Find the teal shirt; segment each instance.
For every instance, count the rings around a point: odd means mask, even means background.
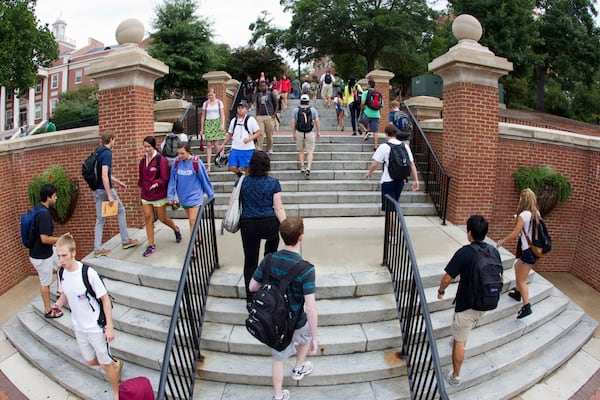
[[[380,119],[381,115],[380,114],[380,110],[374,110],[370,108],[366,105],[367,95],[368,95],[368,91],[373,90],[375,89],[371,88],[370,88],[362,93],[361,102],[365,104],[363,110],[363,112],[367,118],[375,118]]]

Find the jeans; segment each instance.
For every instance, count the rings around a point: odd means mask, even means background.
[[[106,218],[102,216],[102,201],[108,201],[108,197],[106,191],[103,189],[98,189],[94,191],[94,197],[96,209],[96,215],[97,215],[94,234],[94,250],[98,251],[102,250],[102,241],[103,229],[106,219]],[[114,200],[118,202],[118,224],[122,243],[126,245],[130,240],[127,229],[126,212],[114,188],[111,188],[111,192]]]
[[[353,133],[357,131],[356,124],[357,119],[359,118],[360,112],[360,103],[355,103],[353,102],[349,104],[349,108],[351,120],[352,128]]]
[[[252,296],[248,289],[250,281],[258,265],[260,247],[261,239],[266,239],[264,255],[278,251],[279,237],[279,220],[275,217],[268,218],[248,218],[240,220],[240,226],[244,255],[244,274],[247,302],[251,301]]]

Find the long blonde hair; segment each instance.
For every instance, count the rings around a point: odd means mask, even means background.
[[[537,197],[535,193],[529,188],[525,188],[520,192],[520,196],[518,210],[519,214],[524,211],[531,211],[532,217],[538,220],[539,218],[539,210],[537,204]]]

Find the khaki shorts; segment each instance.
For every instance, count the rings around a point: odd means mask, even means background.
[[[452,331],[452,335],[455,341],[460,342],[466,342],[471,331],[474,327],[479,318],[484,314],[484,311],[480,311],[471,309],[466,310],[461,312],[455,312],[453,318]]]
[[[331,98],[333,94],[333,89],[332,84],[326,85],[328,84],[324,84],[321,90],[321,96],[324,98]]]
[[[86,361],[91,361],[96,358],[100,364],[107,365],[111,364],[113,360],[112,356],[111,356],[109,347],[105,339],[104,332],[99,326],[98,329],[91,332],[76,331],[75,333],[76,339],[82,355]]]
[[[314,152],[315,146],[315,132],[309,132],[305,133],[297,131],[296,130],[297,151],[305,151],[310,153]]]
[[[41,286],[50,286],[52,282],[54,270],[58,267],[59,263],[56,254],[56,249],[57,248],[53,247],[53,255],[45,259],[37,259],[29,257],[31,263],[37,271]]]

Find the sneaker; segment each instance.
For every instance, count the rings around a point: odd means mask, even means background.
[[[508,292],[508,296],[519,302],[521,301],[521,295],[519,291],[514,288],[512,290]]]
[[[181,243],[182,239],[182,235],[180,230],[177,230],[174,232],[175,236],[176,243]]]
[[[364,134],[363,133],[363,130],[361,126],[358,126],[357,130],[360,135]]]
[[[94,256],[97,257],[107,256],[111,254],[111,250],[105,249],[101,249],[100,251],[96,251],[94,252]]]
[[[355,130],[352,134],[352,136],[357,136],[357,132]]]
[[[268,150],[267,153],[269,155],[273,155],[274,154],[273,150]]]
[[[310,170],[308,169],[306,169],[305,174],[305,179],[310,179]]]
[[[286,400],[290,399],[290,394],[289,390],[285,389],[283,390],[282,391],[282,397],[278,398],[274,396],[271,398],[274,400]]]
[[[305,174],[306,170],[306,169],[303,165],[300,170],[300,173]]]
[[[364,135],[363,141],[365,141],[369,138],[373,136],[371,132],[366,132],[365,137]]]
[[[459,386],[461,383],[460,377],[456,377],[453,375],[453,371],[449,370],[446,370],[444,373],[444,377],[446,381],[447,382],[452,386]]]
[[[292,372],[292,377],[293,379],[298,381],[302,379],[305,375],[309,375],[313,370],[313,366],[312,362],[308,361],[305,361],[302,365],[302,366],[299,370],[293,369]]]
[[[134,239],[130,239],[127,243],[123,243],[122,245],[123,249],[128,249],[134,247],[138,245],[138,240]]]
[[[517,315],[517,319],[520,319],[528,316],[532,314],[531,306],[529,302],[528,304],[524,305],[519,311]]]
[[[143,256],[146,257],[150,256],[156,252],[157,251],[156,246],[148,246],[146,250],[144,251]]]

